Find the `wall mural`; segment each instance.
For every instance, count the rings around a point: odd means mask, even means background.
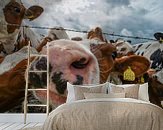
[[[108,81],[117,84],[130,84],[137,83],[141,84],[147,82],[149,83],[149,94],[150,102],[160,106],[163,99],[163,46],[162,41],[163,37],[163,33],[157,33],[153,36],[158,40],[140,44],[132,45],[122,39],[119,39],[115,41],[106,39],[103,34],[101,28],[97,27],[91,30],[87,34],[87,38],[83,39],[79,37],[75,37],[70,40],[68,36],[63,28],[49,30],[49,34],[40,41],[41,37],[36,37],[35,32],[29,28],[20,28],[14,24],[21,25],[22,21],[27,18],[31,21],[37,18],[43,12],[43,8],[39,6],[31,6],[30,8],[26,9],[19,0],[15,1],[7,0],[3,2],[3,13],[0,18],[5,22],[0,31],[0,98],[0,112],[2,113],[6,112],[11,113],[19,113],[23,112],[23,105],[25,90],[25,76],[27,64],[27,46],[30,40],[31,44],[31,52],[34,53],[47,54],[47,42],[49,42],[49,76],[50,80],[49,84],[50,90],[50,110],[56,108],[57,106],[66,102],[67,90],[67,82],[77,85],[86,84],[93,84],[104,83]],[[34,72],[29,74],[29,88],[46,88],[47,82],[47,73]],[[28,93],[28,102],[31,104],[46,104],[46,91],[39,90]],[[31,57],[30,60],[32,63],[29,69],[38,71],[47,69],[47,57]],[[27,112],[38,113],[42,113],[46,112],[46,107],[29,107]],[[65,40],[58,40],[60,39],[67,39]]]

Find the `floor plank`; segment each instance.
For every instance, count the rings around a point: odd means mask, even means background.
[[[1,127],[0,125],[0,130],[4,130],[10,126],[14,124],[15,123],[7,123],[3,124]]]
[[[15,123],[4,129],[5,130],[15,130],[15,128],[21,124],[23,123]]]
[[[22,123],[16,127],[15,128],[14,130],[18,130],[23,128],[30,124],[30,123],[25,124],[23,123]]]
[[[24,127],[23,128],[33,127],[38,123],[30,123]]]
[[[4,123],[0,123],[0,128],[4,125],[6,124]]]
[[[26,128],[39,126],[43,125],[43,122],[31,122],[26,124],[22,123],[15,123],[11,122],[13,123],[0,123],[0,130],[18,130]]]
[[[9,122],[12,123],[10,122],[16,123],[14,122],[20,123],[24,123],[24,114],[20,113],[21,114],[9,113],[4,113],[2,114],[1,112],[0,117],[0,122],[2,123]],[[44,122],[47,117],[47,114],[39,113],[31,113],[33,114],[30,113],[28,114],[27,115],[27,123],[32,122]]]
[[[42,126],[44,124],[42,123],[38,123],[34,126]]]

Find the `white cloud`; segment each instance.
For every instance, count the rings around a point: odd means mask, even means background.
[[[23,0],[28,4],[38,4],[43,6],[45,10],[43,15],[38,19],[32,22],[31,24],[35,24],[41,26],[48,26],[52,27],[57,26],[61,26],[67,28],[72,28],[80,30],[88,30],[93,27],[98,26],[102,27],[105,32],[113,32],[117,34],[130,34],[134,36],[141,36],[148,37],[152,38],[154,33],[157,31],[163,31],[163,21],[162,23],[163,17],[163,7],[162,9],[163,1],[161,0],[124,0],[79,0],[48,0],[44,1],[36,0],[27,0],[29,1]]]
[[[128,30],[125,28],[123,30],[122,28],[121,34],[124,35],[129,36],[133,36],[132,32]]]
[[[161,0],[156,0],[158,1],[152,0],[138,0],[134,1],[136,0],[131,0],[131,2],[130,6],[138,12],[141,11],[145,10],[143,11],[147,13],[144,14],[145,19],[150,20],[148,21],[153,22],[157,24],[162,24],[161,18],[162,20],[163,18],[163,8],[162,10],[163,1]]]

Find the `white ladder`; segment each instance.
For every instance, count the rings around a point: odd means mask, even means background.
[[[25,91],[24,106],[24,124],[26,124],[27,118],[27,111],[29,105],[29,107],[31,106],[42,107],[46,107],[46,113],[48,117],[49,113],[49,46],[47,42],[47,53],[46,55],[40,54],[31,54],[30,49],[30,42],[29,40],[28,49],[27,63],[27,67],[25,75],[26,79],[25,77],[26,83]],[[44,88],[29,89],[29,73],[34,73],[32,72],[37,72],[41,73],[43,72],[47,72],[47,88],[46,88],[42,89]],[[28,91],[37,91],[35,90],[45,91],[46,89],[47,93],[47,100],[46,104],[28,104]],[[30,59],[32,56],[41,57],[47,57],[47,70],[30,70],[31,63]]]

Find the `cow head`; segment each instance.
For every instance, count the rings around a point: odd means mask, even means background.
[[[104,44],[92,44],[91,46],[91,50],[96,57],[98,61],[100,70],[100,82],[102,83],[106,82],[107,79],[110,73],[114,66],[114,60],[113,55],[116,50],[116,48],[111,44],[108,43]]]
[[[116,55],[116,47],[111,44],[107,42],[107,40],[103,35],[102,29],[98,27],[95,27],[97,28],[91,30],[90,32],[89,30],[87,37],[90,40],[94,40],[92,41],[96,43],[97,44],[91,43],[91,50],[96,57],[98,61],[100,70],[100,83],[102,83],[106,82],[109,75],[111,71],[114,66],[114,59]]]
[[[128,42],[121,39],[117,39],[119,40],[116,40],[116,42],[112,44],[116,47],[117,51],[117,57],[120,57],[133,54],[133,49],[132,45]]]
[[[43,8],[39,6],[35,5],[36,6],[32,6],[27,9],[24,6],[21,2],[20,0],[6,0],[5,3],[8,1],[8,3],[4,6],[3,11],[3,15],[4,13],[5,20],[8,24],[12,24],[21,25],[23,19],[26,19],[33,20],[39,16],[43,12]],[[13,33],[18,27],[19,26],[7,25],[7,32],[9,33]]]
[[[67,82],[80,85],[81,84],[95,84],[99,82],[99,73],[98,64],[96,58],[84,44],[78,41],[64,40],[56,40],[49,43],[49,57],[50,75],[49,73],[50,79],[50,100],[53,105],[60,104],[64,102],[65,102],[67,94],[66,88],[67,86]],[[34,87],[46,87],[46,73],[31,73],[30,76],[30,82],[33,86]],[[39,58],[36,58],[32,65],[31,69],[36,70],[46,70],[47,64],[47,58],[43,57]],[[41,92],[38,91],[34,94],[41,100],[47,99],[46,98],[46,92]],[[44,47],[41,52],[42,54],[46,54],[47,49]]]

